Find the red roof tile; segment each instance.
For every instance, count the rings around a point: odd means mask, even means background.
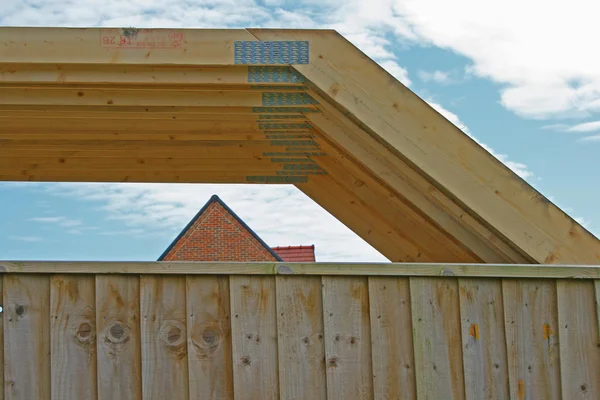
[[[297,246],[275,247],[271,248],[286,262],[315,262],[315,258],[314,245],[309,246]]]

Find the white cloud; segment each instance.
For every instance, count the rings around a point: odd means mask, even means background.
[[[418,74],[419,78],[425,82],[433,82],[441,84],[446,84],[454,82],[449,72],[442,71],[438,70],[431,72],[420,70],[419,69]]]
[[[525,179],[533,177],[533,172],[525,164],[508,159],[507,155],[497,153],[492,148],[485,144],[480,142],[479,140],[472,135],[469,129],[459,118],[456,114],[448,110],[436,102],[428,101],[429,104],[437,111],[460,129],[491,154],[503,163],[514,172],[522,178]]]
[[[593,122],[588,122],[575,125],[567,129],[567,131],[572,132],[589,132],[600,131],[600,121],[591,121]]]
[[[580,139],[580,141],[589,142],[600,142],[600,135],[595,135],[586,137]]]
[[[217,194],[267,243],[272,246],[303,245],[315,244],[318,261],[328,261],[379,262],[387,260],[380,254],[332,216],[293,186],[241,185],[131,184],[71,183],[43,184],[31,183],[55,195],[72,199],[76,198],[102,204],[100,211],[110,220],[125,224],[127,229],[104,231],[99,234],[111,236],[116,235],[135,237],[159,234],[168,241],[175,237],[213,194]]]
[[[19,241],[30,242],[38,242],[43,241],[43,238],[36,236],[9,236],[10,239]]]
[[[600,58],[595,50],[600,29],[596,19],[600,8],[599,3],[586,0],[575,0],[564,4],[539,0],[521,1],[483,2],[476,0],[458,0],[450,2],[439,0],[395,0],[395,11],[408,22],[413,33],[422,41],[454,51],[471,59],[473,63],[470,69],[476,75],[491,79],[504,85],[501,91],[501,102],[507,108],[523,116],[535,118],[581,116],[600,111]]]
[[[59,225],[63,227],[74,227],[82,225],[82,221],[78,220],[70,219],[66,217],[62,216],[55,216],[53,217],[34,217],[29,219],[30,221],[44,223],[54,223]]]
[[[30,218],[30,221],[40,222],[51,223],[56,223],[62,221],[64,217],[33,217],[35,218]]]
[[[569,128],[569,125],[560,123],[556,123],[558,124],[553,124],[545,125],[540,128],[543,130],[563,131],[564,131]]]

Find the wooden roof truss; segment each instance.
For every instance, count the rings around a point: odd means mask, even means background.
[[[600,264],[600,242],[574,221],[336,32],[324,30],[274,30],[252,29],[225,30],[0,28],[0,181],[67,181],[294,184],[392,261],[526,264],[531,263]]]

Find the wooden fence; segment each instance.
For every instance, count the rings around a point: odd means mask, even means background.
[[[393,265],[141,263],[0,263],[3,313],[1,334],[4,368],[3,394],[8,399],[392,399],[600,399],[600,273],[600,267],[524,266]]]

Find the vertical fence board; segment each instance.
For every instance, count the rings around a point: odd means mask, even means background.
[[[3,320],[4,320],[3,316],[0,316],[0,400],[4,400],[4,340],[4,325]],[[4,277],[0,276],[0,296],[3,297],[3,278]],[[2,298],[2,304],[0,304],[2,308],[1,312],[5,312],[5,308],[6,306]]]
[[[597,314],[598,332],[598,342],[600,345],[600,280],[596,280],[595,283],[595,289],[596,309]]]
[[[456,279],[446,278],[410,278],[410,285],[415,359],[417,394],[419,398],[428,399],[461,399],[465,398],[463,371],[461,329],[459,311],[459,305],[458,284]]]
[[[275,277],[237,276],[230,276],[232,339],[234,388],[235,399],[277,399],[279,395],[278,374],[277,334],[275,284]]]
[[[186,288],[185,277],[179,277],[155,275],[142,275],[140,279],[142,372],[142,391],[144,400],[164,400],[166,393],[171,400],[189,400],[188,390],[187,334],[186,323]]]
[[[140,308],[139,277],[135,276],[121,276],[97,275],[96,280],[97,346],[98,399],[114,400],[119,399],[138,400],[142,399],[141,368],[141,354],[139,312]]]
[[[50,334],[49,330],[50,320],[50,285],[48,276],[34,275],[11,275],[4,275],[4,323],[5,353],[5,398],[27,400],[34,399],[38,400],[50,399]]]
[[[506,356],[506,349],[501,280],[485,279],[459,279],[460,310],[462,330],[463,359],[466,399],[509,399],[508,370]]]
[[[599,334],[596,322],[594,284],[590,281],[576,281],[559,280],[557,284],[558,314],[560,349],[562,399],[598,399],[600,395],[600,343],[597,338]]]
[[[281,399],[326,399],[327,393],[325,371],[325,355],[323,333],[322,285],[320,277],[290,277],[280,276],[276,278],[277,308],[277,317],[280,395]]]
[[[416,399],[415,374],[409,282],[408,278],[382,277],[369,277],[369,291],[373,376],[374,394],[376,399]]]
[[[368,282],[366,277],[332,277],[324,276],[322,280],[323,284],[323,303],[327,380],[327,393],[329,399],[373,399],[373,389],[370,326],[369,311]]]
[[[507,356],[509,371],[510,395],[511,399],[561,399],[559,342],[558,331],[556,288],[554,280],[527,280],[505,279],[503,283],[503,295],[507,349]]]
[[[89,275],[56,275],[51,277],[50,295],[51,355],[52,399],[97,399],[96,340],[95,287],[94,277]]]
[[[203,399],[210,400],[233,399],[233,384],[231,334],[229,280],[228,276],[187,276],[186,281],[187,289],[188,341],[189,388],[190,399]]]

